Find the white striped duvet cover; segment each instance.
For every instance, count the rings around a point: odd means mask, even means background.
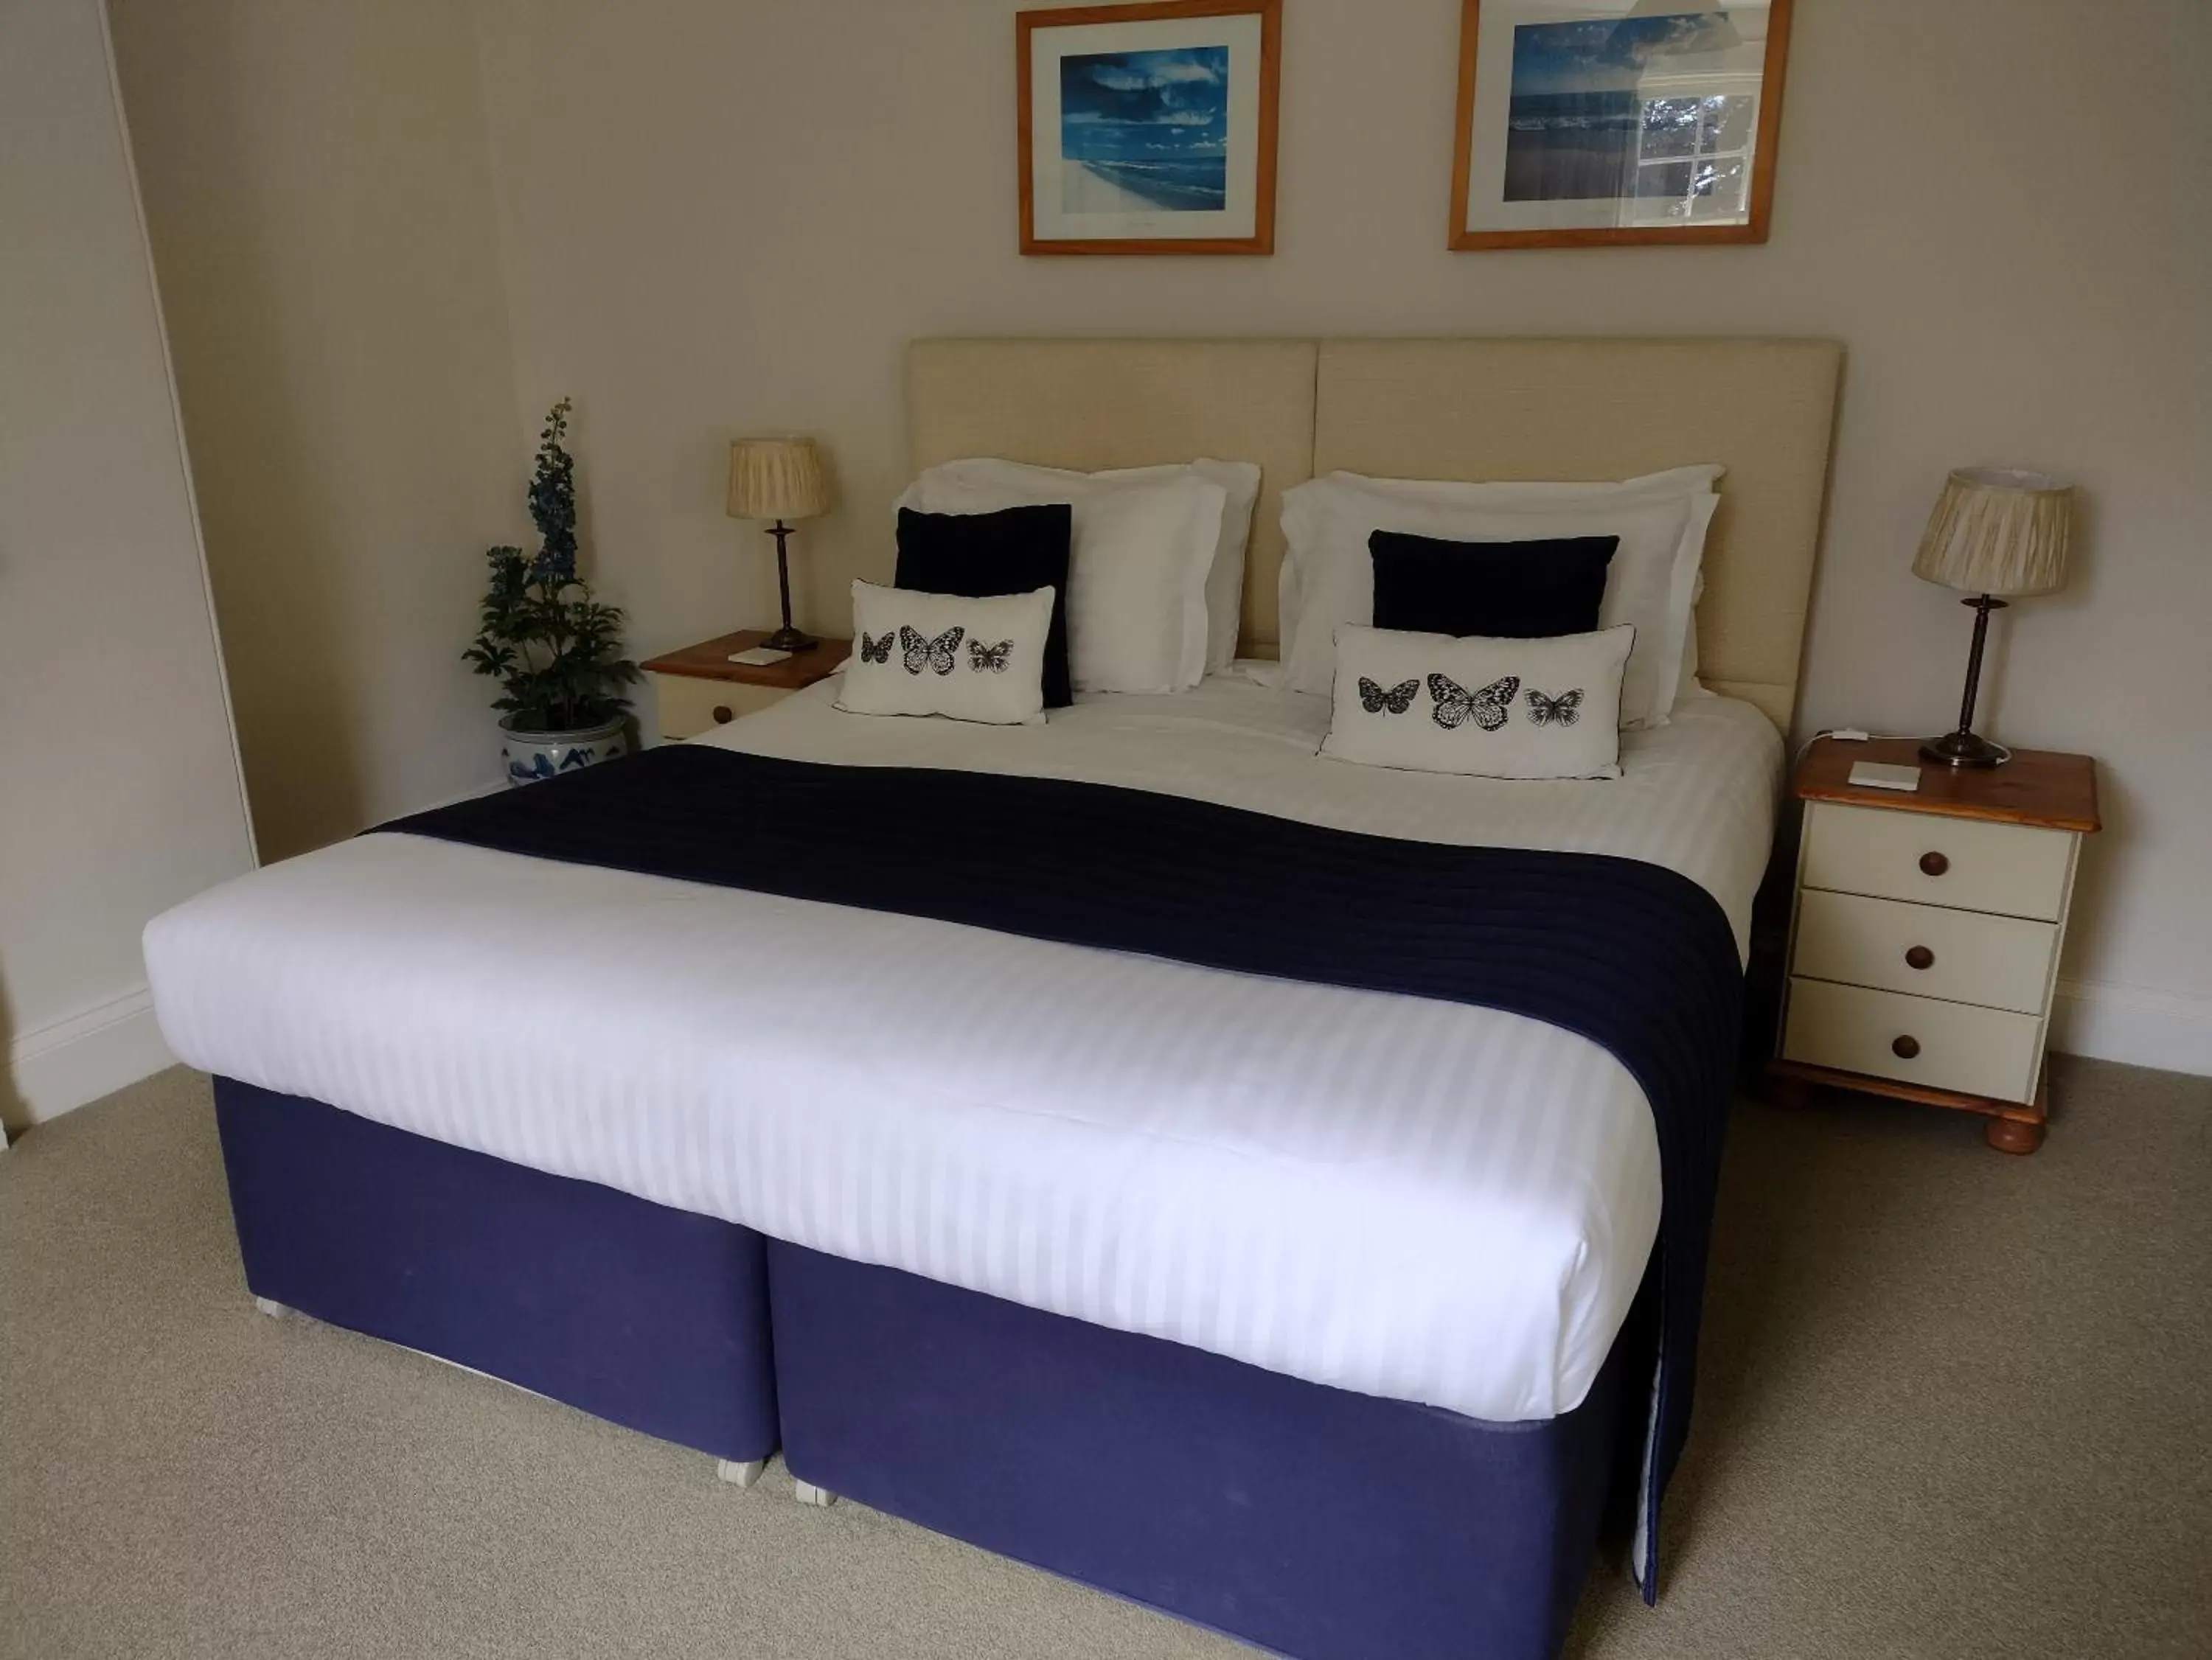
[[[1582,1400],[1624,1318],[1656,1233],[1661,1196],[1656,1137],[1643,1094],[1617,1062],[1589,1041],[1516,1015],[1415,998],[1273,980],[922,920],[504,854],[423,838],[374,834],[277,864],[206,893],[150,924],[145,945],[157,1011],[172,1047],[190,1063],[542,1170],[587,1178],[863,1262],[890,1264],[1039,1308],[1190,1344],[1313,1381],[1502,1421],[1552,1417]],[[1327,703],[1223,676],[1175,696],[1098,698],[1027,729],[850,715],[834,711],[835,680],[699,741],[805,760],[970,768],[1132,785],[1389,837],[1612,852],[1672,866],[1715,894],[1742,940],[1771,839],[1780,740],[1756,710],[1720,697],[1686,699],[1668,727],[1626,736],[1620,780],[1516,784],[1392,772],[1318,759]]]

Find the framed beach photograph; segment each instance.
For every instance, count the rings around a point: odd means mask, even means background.
[[[1767,239],[1791,0],[1464,0],[1449,246],[1461,250],[1676,243],[1757,243]]]
[[[1269,254],[1273,249],[1281,0],[1162,0],[1156,3],[1080,7],[1017,14],[1021,251],[1025,254]]]

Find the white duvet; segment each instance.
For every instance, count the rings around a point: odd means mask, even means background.
[[[1655,1131],[1641,1090],[1601,1048],[1523,1017],[1438,1002],[1273,980],[925,921],[380,833],[275,865],[203,894],[149,925],[145,952],[162,1030],[187,1063],[451,1142],[1063,1314],[1181,1342],[1310,1380],[1501,1421],[1550,1417],[1580,1403],[1623,1320],[1655,1235],[1662,1197]],[[1128,784],[1386,836],[1612,852],[1671,865],[1715,894],[1742,940],[1770,842],[1780,740],[1756,710],[1720,697],[1687,700],[1664,729],[1627,735],[1619,781],[1516,784],[1385,771],[1316,758],[1328,705],[1224,676],[1175,696],[1098,698],[1026,729],[839,713],[832,681],[698,742],[823,761],[964,767]]]

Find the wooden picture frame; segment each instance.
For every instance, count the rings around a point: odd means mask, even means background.
[[[1636,245],[1763,244],[1768,238],[1793,0],[1756,0],[1732,8],[1715,8],[1685,0],[1679,14],[1632,17],[1602,0],[1592,0],[1593,20],[1552,24],[1558,28],[1626,24],[1644,30],[1751,13],[1765,12],[1765,47],[1757,55],[1755,117],[1746,124],[1751,139],[1747,167],[1741,167],[1742,214],[1716,214],[1711,222],[1695,222],[1698,211],[1711,203],[1697,202],[1695,188],[1677,200],[1661,193],[1605,197],[1563,195],[1539,201],[1527,192],[1506,204],[1514,186],[1514,138],[1505,143],[1505,192],[1483,208],[1497,220],[1517,216],[1594,217],[1628,203],[1675,200],[1684,223],[1657,215],[1632,223],[1473,224],[1477,213],[1471,199],[1479,166],[1498,168],[1498,151],[1480,154],[1480,141],[1488,131],[1498,91],[1517,92],[1522,50],[1496,18],[1516,9],[1512,0],[1463,0],[1449,245],[1453,251]],[[1717,162],[1724,169],[1745,160],[1738,154],[1715,156],[1695,146],[1690,155],[1635,161],[1641,168],[1682,168],[1690,179]],[[1742,96],[1699,100],[1692,90],[1668,103],[1732,103]],[[1502,82],[1492,66],[1501,45],[1510,50]],[[1648,105],[1638,104],[1635,118],[1642,130]],[[1738,82],[1752,78],[1741,70],[1727,80]],[[1586,173],[1594,158],[1585,154],[1579,162]],[[1602,160],[1602,167],[1616,166],[1618,156]],[[1492,24],[1486,41],[1486,9]]]
[[[1273,249],[1282,0],[1151,0],[1146,3],[1072,7],[1016,14],[1020,247],[1023,255],[1270,255]],[[1063,101],[1077,92],[1103,103],[1066,108]],[[1045,156],[1033,151],[1040,124],[1051,145]],[[1060,65],[1056,76],[1039,77],[1039,64]],[[1067,68],[1077,61],[1092,66],[1089,78]]]

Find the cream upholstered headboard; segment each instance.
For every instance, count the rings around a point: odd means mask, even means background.
[[[1702,678],[1714,689],[1753,701],[1786,730],[1794,705],[1808,600],[1823,506],[1841,347],[1818,339],[1407,339],[1404,340],[921,340],[909,347],[908,393],[911,458],[915,467],[982,454],[1085,470],[1209,457],[1260,463],[1265,477],[1251,540],[1243,606],[1243,648],[1265,652],[1276,642],[1280,491],[1316,475],[1341,470],[1381,476],[1444,479],[1615,479],[1681,464],[1718,462],[1729,469],[1706,547],[1698,633]]]

